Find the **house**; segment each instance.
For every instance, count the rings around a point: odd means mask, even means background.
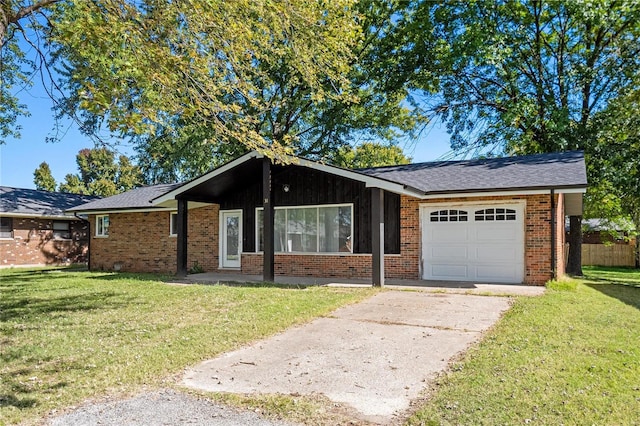
[[[61,264],[86,262],[89,241],[88,222],[80,217],[66,215],[65,210],[96,200],[98,197],[82,195],[0,186],[0,266],[23,266]]]
[[[355,170],[348,170],[300,158],[289,158],[288,165],[276,164],[254,151],[184,184],[149,186],[73,208],[71,212],[89,215],[91,226],[91,267],[95,269],[177,273],[181,276],[196,264],[206,271],[260,274],[268,281],[276,275],[348,278],[371,278],[375,285],[382,285],[385,278],[541,284],[564,272],[564,215],[582,215],[582,196],[587,186],[583,152],[573,152],[465,161],[435,162]]]

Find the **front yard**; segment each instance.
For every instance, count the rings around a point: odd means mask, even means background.
[[[171,385],[185,367],[324,314],[341,305],[361,300],[376,292],[371,289],[336,289],[328,288],[288,289],[269,287],[184,286],[167,284],[158,276],[45,270],[17,270],[0,270],[0,424],[35,423],[54,410],[63,410],[92,397],[119,396]],[[519,297],[504,318],[425,393],[425,402],[407,422],[411,424],[640,424],[640,271],[617,269],[585,268],[586,279],[553,282],[544,297]],[[318,406],[290,396],[237,396],[220,394],[215,399],[310,424],[329,423]]]
[[[533,298],[520,298],[514,306],[477,347],[469,351],[433,388],[431,398],[408,422],[412,425],[470,424],[594,424],[623,425],[640,424],[640,271],[626,269],[584,268],[585,279],[551,283],[545,296]]]
[[[120,395],[138,390],[144,386],[152,388],[162,386],[162,381],[178,373],[187,366],[329,312],[341,305],[362,299],[372,294],[373,290],[356,290],[321,288],[291,289],[260,287],[190,286],[171,285],[154,276],[48,270],[32,271],[17,269],[0,271],[0,424],[33,423],[51,411],[67,408],[91,397],[99,398],[109,394]]]

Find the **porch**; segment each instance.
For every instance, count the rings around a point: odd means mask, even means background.
[[[233,285],[271,285],[294,288],[302,288],[312,286],[350,287],[371,287],[371,278],[359,279],[325,278],[311,277],[276,276],[273,283],[265,283],[262,275],[252,275],[236,273],[227,273],[208,272],[196,274],[189,274],[179,283],[207,284],[212,285],[218,284]],[[536,296],[544,293],[546,287],[540,286],[450,281],[412,280],[386,278],[385,287],[390,289],[414,291],[423,291],[437,293],[455,293],[510,296]]]

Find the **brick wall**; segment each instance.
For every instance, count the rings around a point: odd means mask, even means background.
[[[87,239],[88,227],[85,222],[78,220],[70,221],[71,240],[54,239],[52,230],[53,224],[52,219],[17,217],[13,217],[13,239],[0,239],[0,266],[38,265],[51,265],[86,262],[87,258],[88,238]]]
[[[542,285],[552,277],[551,258],[551,229],[550,198],[548,194],[540,195],[505,196],[422,200],[402,195],[400,208],[401,220],[401,255],[385,255],[385,274],[386,278],[420,279],[421,245],[420,205],[432,203],[476,201],[480,202],[522,200],[526,201],[525,220],[525,284]],[[122,213],[110,215],[109,238],[92,237],[92,269],[112,270],[115,264],[120,264],[121,270],[176,273],[176,237],[169,237],[170,212],[151,212],[147,213]],[[367,279],[371,277],[371,254],[330,254],[326,255],[292,254],[275,254],[275,274],[280,275],[354,278]],[[218,271],[218,205],[189,210],[188,225],[188,266],[192,267],[196,261],[206,271]],[[563,228],[563,196],[555,195],[558,208],[556,243],[557,270],[560,275],[564,273],[564,261],[561,248],[564,243]],[[241,272],[247,274],[262,274],[262,253],[242,253]],[[95,225],[95,217],[91,216],[92,230]]]
[[[134,272],[176,273],[176,254],[177,240],[175,236],[170,236],[170,211],[157,211],[155,212],[125,213],[109,213],[109,237],[95,237],[95,215],[90,216],[92,234],[91,239],[91,270],[118,270]],[[196,263],[206,271],[216,270],[218,266],[218,205],[212,205],[188,211],[188,267],[192,268]]]

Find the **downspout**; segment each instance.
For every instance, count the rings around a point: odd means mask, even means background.
[[[557,279],[556,251],[556,243],[555,239],[556,235],[556,229],[557,225],[556,220],[556,211],[557,209],[555,201],[555,189],[550,189],[551,211],[551,263],[552,277],[554,280]]]
[[[74,216],[80,220],[87,223],[88,228],[87,231],[87,268],[90,272],[91,270],[91,248],[90,250],[91,242],[91,236],[92,236],[91,232],[90,221],[87,219],[81,217],[76,213],[74,213]]]

